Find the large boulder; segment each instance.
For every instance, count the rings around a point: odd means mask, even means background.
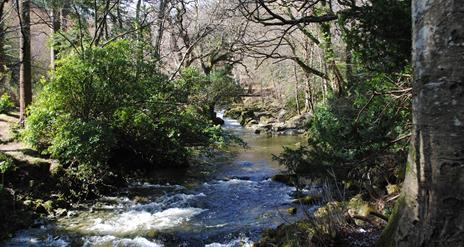
[[[284,109],[281,109],[278,113],[278,114],[277,118],[279,122],[284,122],[285,120],[285,116],[287,113],[288,112]]]
[[[288,129],[288,128],[285,123],[277,123],[272,126],[272,131],[277,132],[284,131]]]
[[[272,114],[268,112],[264,111],[259,111],[261,112],[254,112],[254,115],[256,119],[259,119],[263,117],[271,118],[272,116]]]
[[[243,108],[241,107],[236,107],[229,109],[224,112],[224,116],[227,117],[233,118],[234,119],[238,119],[240,118],[243,111]]]
[[[277,121],[277,119],[273,117],[261,116],[259,120],[259,122],[265,124],[269,124],[276,123]]]
[[[224,123],[225,123],[223,119],[218,117],[216,117],[213,119],[213,123],[216,125],[224,125]]]
[[[248,122],[247,120],[246,127],[252,127],[256,125],[258,125],[258,121],[254,119],[250,119]]]
[[[240,118],[238,119],[240,123],[242,126],[246,125],[249,121],[253,120],[255,116],[254,115],[254,111],[249,109],[245,109],[247,110],[242,111]]]
[[[349,200],[348,205],[348,213],[350,216],[354,216],[358,215],[360,216],[367,217],[371,210],[370,203],[362,199],[362,195],[358,194]]]
[[[286,121],[286,124],[287,128],[292,129],[297,129],[304,128],[305,124],[311,119],[312,115],[310,114],[301,114],[303,115],[298,115],[293,117]]]
[[[268,123],[264,123],[260,122],[258,125],[258,127],[259,129],[270,130],[272,129],[273,125]]]

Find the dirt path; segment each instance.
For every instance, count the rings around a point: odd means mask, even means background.
[[[0,150],[18,160],[28,164],[48,164],[50,165],[58,161],[41,157],[40,158],[40,154],[33,150],[25,144],[16,140],[15,139],[15,134],[13,129],[15,125],[19,122],[19,112],[13,112],[6,114],[0,114]]]

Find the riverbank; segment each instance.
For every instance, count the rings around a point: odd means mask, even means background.
[[[33,225],[38,220],[40,216],[48,215],[61,214],[65,212],[63,208],[69,206],[66,201],[59,198],[59,194],[56,194],[57,190],[57,176],[59,172],[59,165],[55,160],[49,159],[28,148],[22,143],[17,141],[15,137],[15,127],[19,120],[16,111],[8,114],[0,114],[0,142],[1,162],[5,167],[2,171],[2,187],[0,191],[0,229],[0,240],[11,236],[14,231]]]
[[[293,194],[292,204],[303,206],[298,210],[304,210],[303,216],[293,223],[284,223],[275,228],[266,230],[259,241],[255,243],[254,247],[279,246],[341,246],[364,247],[375,246],[388,222],[389,217],[394,214],[395,201],[399,195],[399,188],[395,185],[388,186],[384,195],[376,199],[369,196],[364,190],[349,188],[347,183],[342,183],[338,185],[336,181],[329,184],[322,179],[299,178],[300,182],[300,189]],[[295,180],[284,175],[277,175],[272,179],[285,183],[292,183]],[[289,208],[289,212],[296,213],[296,208]],[[313,190],[317,184],[320,184],[318,192]]]
[[[395,204],[400,194],[400,186],[392,184],[370,191],[356,186],[348,177],[335,173],[331,174],[315,171],[311,174],[302,175],[276,174],[272,179],[279,182],[295,186],[299,188],[292,194],[292,205],[299,206],[298,210],[304,210],[303,216],[293,223],[284,223],[275,228],[266,230],[259,241],[255,243],[254,247],[279,246],[343,246],[364,247],[375,246],[387,224],[390,217],[395,214]],[[296,213],[297,207],[289,207],[289,213]]]
[[[242,103],[233,105],[224,112],[224,116],[236,119],[244,127],[252,130],[255,134],[272,135],[297,135],[304,134],[307,126],[312,117],[311,113],[299,113],[275,106],[271,105],[262,104],[255,102],[246,101]]]
[[[158,170],[138,177],[150,178],[129,181],[111,190],[100,198],[82,202],[60,199],[59,177],[51,175],[56,171],[55,161],[38,157],[49,164],[39,162],[40,166],[25,163],[9,175],[23,174],[20,183],[7,183],[15,191],[16,199],[3,212],[19,212],[9,215],[9,232],[18,229],[30,228],[16,233],[6,246],[21,246],[35,240],[37,244],[50,245],[60,243],[64,245],[99,245],[172,246],[184,245],[189,246],[252,246],[284,246],[288,244],[321,244],[321,241],[344,243],[348,246],[372,246],[386,222],[377,215],[389,215],[393,200],[386,204],[373,202],[355,188],[341,187],[347,194],[327,193],[337,187],[324,185],[324,180],[318,176],[301,179],[296,183],[271,156],[282,152],[282,146],[291,146],[304,140],[304,137],[284,135],[256,135],[253,131],[241,127],[237,121],[225,118],[225,127],[249,143],[247,150],[237,147],[218,153],[187,169]],[[395,196],[398,191],[386,194],[385,201]],[[25,171],[35,166],[40,172]],[[9,145],[19,145],[11,138]],[[14,151],[24,154],[25,148]],[[32,160],[34,152],[27,152]],[[18,217],[25,221],[14,221]],[[21,211],[30,215],[20,215]],[[32,186],[26,182],[32,180]]]

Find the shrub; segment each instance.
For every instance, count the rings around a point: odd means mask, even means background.
[[[0,113],[5,113],[11,110],[14,106],[14,104],[11,99],[9,95],[5,93],[0,98]]]
[[[408,108],[409,102],[408,96],[394,97],[388,93],[398,87],[386,75],[380,74],[365,82],[358,84],[349,96],[333,96],[325,103],[317,105],[308,133],[308,145],[296,150],[287,149],[276,158],[291,170],[297,173],[305,173],[332,169],[339,174],[347,174],[359,177],[375,172],[378,176],[370,174],[370,177],[376,177],[383,180],[403,163],[405,151],[407,147],[407,139],[398,142],[397,139],[409,133],[409,126],[410,112]],[[393,154],[399,154],[397,160],[387,158]]]
[[[0,170],[1,176],[0,191],[2,191],[4,186],[4,182],[5,174],[8,172],[16,169],[15,165],[12,158],[4,153],[2,152],[0,152]]]
[[[94,184],[99,183],[108,172],[106,167],[117,165],[127,171],[136,167],[149,168],[164,166],[182,166],[187,164],[190,153],[189,146],[204,146],[220,141],[221,129],[211,129],[211,123],[199,106],[200,102],[193,100],[199,91],[190,89],[200,83],[195,77],[194,84],[190,85],[183,80],[170,81],[156,69],[149,59],[143,62],[137,60],[131,52],[133,45],[127,41],[118,41],[101,48],[89,48],[82,54],[72,54],[63,58],[57,62],[57,67],[48,81],[42,80],[43,89],[30,108],[30,114],[27,119],[22,137],[35,148],[59,160],[68,169],[68,173],[74,180]]]

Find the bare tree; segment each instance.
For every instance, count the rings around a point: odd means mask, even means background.
[[[315,89],[315,85],[309,84],[320,81],[331,86],[325,85],[321,88],[328,88],[334,93],[342,94],[345,86],[345,79],[336,61],[335,42],[341,42],[332,38],[334,34],[332,30],[336,28],[334,21],[338,19],[340,15],[356,5],[354,1],[321,1],[317,0],[311,1],[291,1],[257,0],[253,1],[247,0],[239,0],[239,9],[244,16],[254,22],[264,26],[266,33],[253,41],[247,41],[247,46],[255,58],[272,59],[277,61],[288,60],[295,62],[306,75],[307,83],[305,96],[306,110],[310,109],[310,100],[314,100],[311,95],[315,95],[315,92],[308,92]],[[312,61],[322,57],[323,63],[317,64]],[[315,47],[317,52],[307,52]],[[324,96],[329,90],[323,90]],[[313,57],[306,57],[309,53]]]
[[[50,30],[51,28],[51,35],[52,39],[50,53],[50,66],[53,70],[55,67],[55,59],[57,58],[58,52],[55,41],[57,33],[60,31],[62,18],[61,17],[61,12],[60,7],[56,1],[54,1],[50,4],[52,4],[50,14],[51,21],[51,25]]]
[[[21,32],[20,39],[20,63],[21,61],[20,70],[19,86],[20,116],[20,125],[24,125],[26,114],[26,109],[32,101],[32,82],[31,59],[31,48],[30,25],[30,14],[31,0],[17,0],[18,14],[20,21],[20,28]]]
[[[6,72],[6,55],[4,47],[5,37],[6,32],[5,27],[5,17],[4,19],[5,4],[9,1],[7,0],[3,0],[0,4],[0,84],[3,86],[5,84]]]

